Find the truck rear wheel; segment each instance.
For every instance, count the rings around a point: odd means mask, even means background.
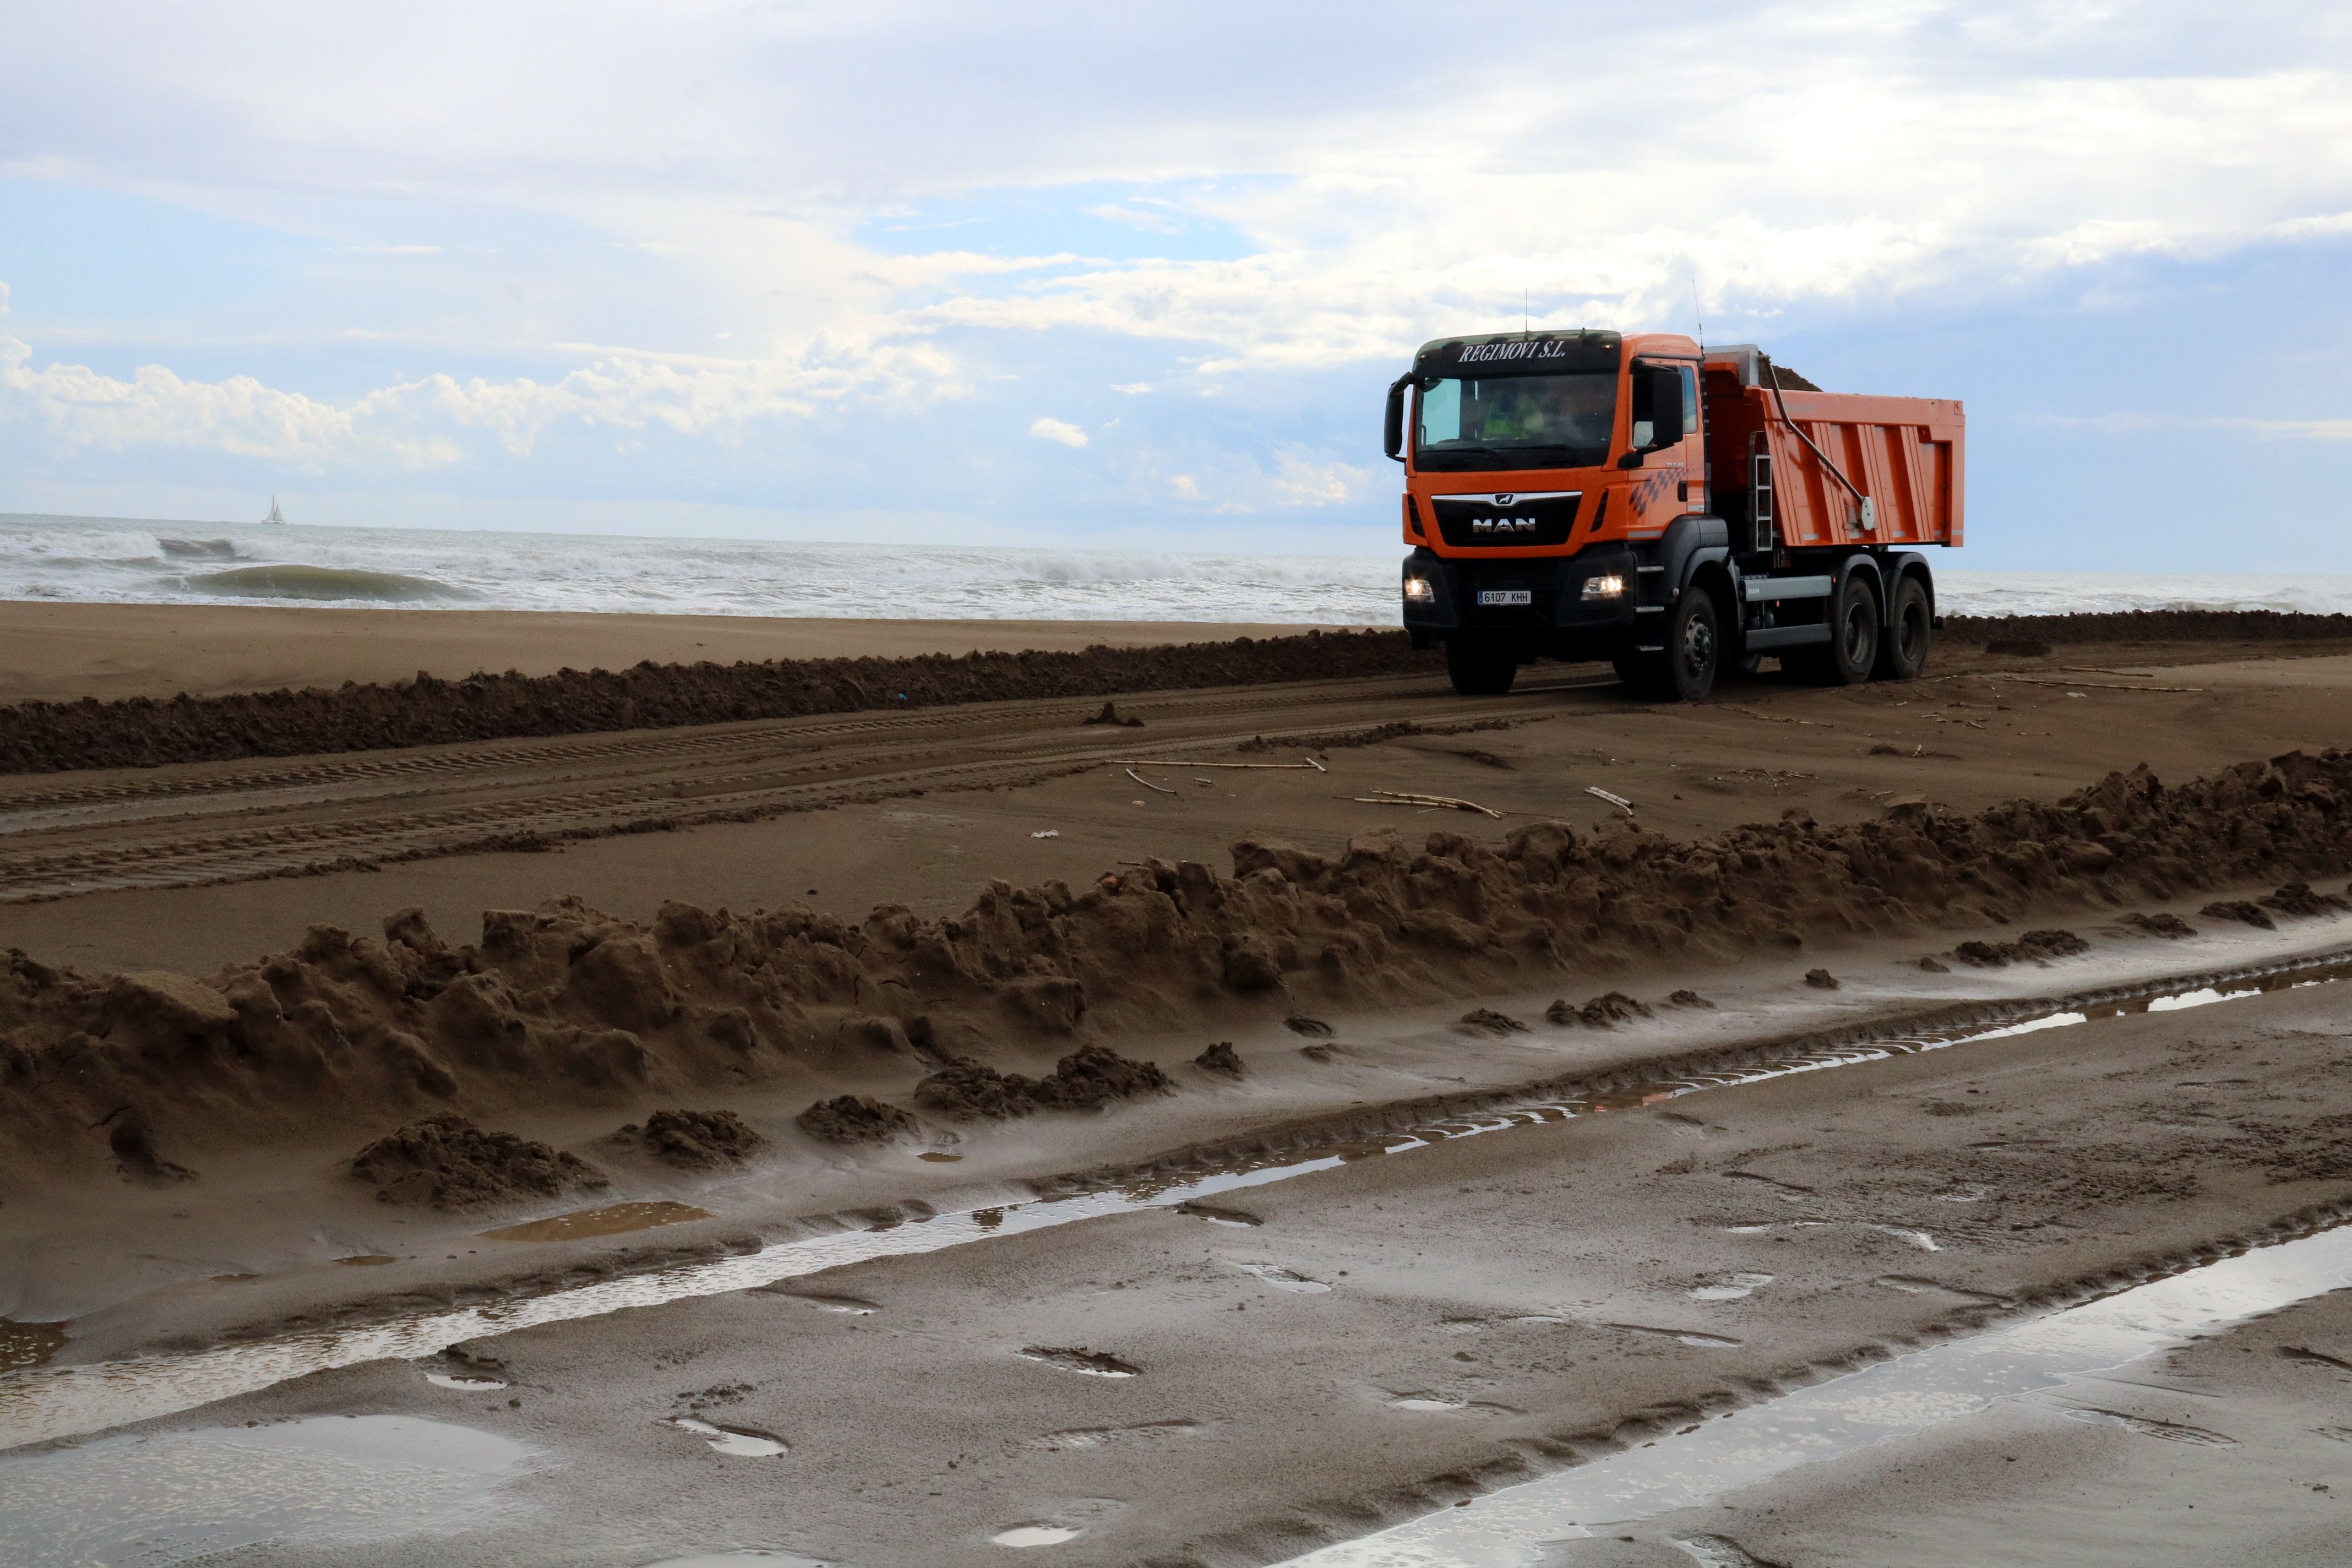
[[[1829,645],[1805,647],[1800,656],[1783,658],[1783,668],[1794,668],[1801,678],[1822,685],[1852,685],[1869,680],[1878,661],[1881,621],[1877,598],[1867,582],[1859,574],[1847,575],[1833,594],[1828,607]]]
[[[1501,695],[1509,692],[1515,681],[1518,662],[1508,647],[1496,638],[1458,637],[1446,641],[1447,671],[1455,692],[1465,696]]]
[[[1908,681],[1920,676],[1927,663],[1932,637],[1933,618],[1927,587],[1917,577],[1907,575],[1899,580],[1894,591],[1892,610],[1877,657],[1875,670],[1876,679]]]
[[[1621,656],[1614,663],[1621,679],[1640,697],[1652,701],[1700,700],[1710,692],[1719,674],[1723,655],[1718,613],[1713,598],[1702,586],[1687,588],[1669,614],[1663,652]]]

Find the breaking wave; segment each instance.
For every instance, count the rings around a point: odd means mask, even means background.
[[[433,579],[392,573],[291,563],[248,566],[189,577],[190,585],[209,595],[247,599],[297,600],[314,602],[404,604],[474,599],[477,595]]]

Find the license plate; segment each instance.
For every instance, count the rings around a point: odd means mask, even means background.
[[[1512,606],[1530,606],[1532,600],[1531,590],[1485,590],[1478,593],[1477,603],[1482,605]]]

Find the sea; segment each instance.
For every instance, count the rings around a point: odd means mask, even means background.
[[[0,513],[0,598],[64,602],[287,605],[865,618],[1206,621],[1370,626],[1396,625],[1399,548],[1353,557],[860,544],[184,521]],[[2045,614],[2173,608],[2352,613],[2352,575],[2165,574],[1939,570],[1939,607],[1949,614]]]

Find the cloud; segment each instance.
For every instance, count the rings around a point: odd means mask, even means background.
[[[2093,429],[2114,434],[2186,428],[2217,429],[2241,432],[2264,439],[2308,440],[2326,442],[2352,442],[2352,417],[2294,419],[2212,416],[2205,416],[2116,413],[2092,416],[2042,416],[2035,422],[2060,426]]]
[[[1113,384],[1109,389],[1121,395],[1139,395],[1151,393],[1155,389],[1150,383]],[[5,295],[0,295],[0,307],[5,307]]]
[[[1105,204],[1084,209],[1088,215],[1131,226],[1163,234],[1176,234],[1187,226],[1169,213],[1150,211],[1116,204]]]
[[[1046,416],[1040,416],[1030,425],[1029,433],[1032,437],[1058,443],[1073,448],[1084,447],[1089,444],[1089,437],[1085,430],[1076,425]]]
[[[663,428],[686,437],[723,433],[760,420],[809,416],[856,395],[926,399],[953,389],[945,358],[924,344],[877,347],[863,352],[815,352],[793,361],[692,360],[615,351],[552,382],[428,375],[383,387],[341,404],[273,388],[248,375],[211,382],[187,380],[162,364],[142,366],[127,381],[69,363],[33,368],[31,345],[0,333],[0,416],[11,413],[40,422],[62,448],[161,446],[315,463],[345,454],[381,456],[411,465],[446,464],[466,455],[458,437],[478,431],[513,457],[528,457],[541,435],[559,421],[631,429]]]

